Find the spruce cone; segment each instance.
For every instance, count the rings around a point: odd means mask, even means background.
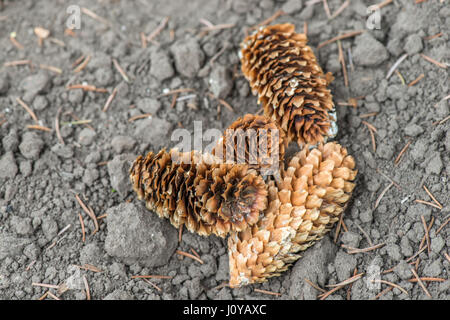
[[[164,149],[156,154],[149,152],[146,157],[139,156],[133,164],[130,170],[130,179],[139,199],[145,200],[147,209],[154,211],[162,218],[169,218],[171,223],[176,227],[185,224],[188,230],[204,236],[214,234],[224,238],[231,230],[240,231],[256,223],[267,205],[267,187],[262,178],[244,164],[240,165],[222,164],[218,159],[211,155],[206,155],[193,151],[184,153],[174,150],[168,152]]]
[[[306,249],[323,237],[325,233],[329,231],[342,213],[350,197],[355,184],[351,182],[355,179],[356,173],[354,159],[348,155],[346,149],[335,143],[328,143],[311,150],[305,149],[294,156],[286,169],[281,171],[281,180],[277,182],[270,181],[268,185],[269,195],[269,203],[263,217],[256,225],[241,232],[232,232],[228,240],[230,276],[230,286],[234,287],[257,282],[262,282],[271,277],[276,276],[287,269],[291,263],[300,258],[299,252]]]
[[[306,35],[295,33],[295,26],[291,24],[279,24],[262,28],[254,34],[246,38],[241,45],[241,56],[242,70],[252,89],[253,94],[258,94],[258,103],[262,103],[265,115],[275,120],[286,133],[288,141],[296,141],[301,147],[305,144],[315,144],[319,142],[325,142],[327,137],[334,137],[337,133],[336,117],[331,94],[326,85],[332,80],[331,74],[324,75],[310,47],[306,45],[307,41]]]
[[[213,154],[222,159],[224,163],[236,163],[240,164],[247,163],[251,169],[259,169],[263,168],[262,173],[278,173],[279,169],[280,163],[284,158],[286,141],[284,133],[275,122],[264,116],[260,115],[247,114],[238,119],[229,126],[212,151]]]

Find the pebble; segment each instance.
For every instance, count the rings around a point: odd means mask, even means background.
[[[51,151],[58,155],[60,157],[65,159],[69,159],[73,157],[74,154],[73,147],[69,145],[55,144],[51,149]]]
[[[301,0],[289,0],[282,6],[281,10],[288,14],[294,14],[299,11],[301,10],[303,5]]]
[[[136,157],[131,154],[121,154],[115,156],[112,160],[108,162],[107,167],[110,180],[111,187],[114,188],[124,199],[131,191],[131,186],[129,178],[129,170],[132,164]]]
[[[226,98],[231,91],[233,86],[233,82],[229,70],[225,67],[221,65],[215,65],[210,75],[209,82],[210,87],[211,91],[216,97],[221,98]]]
[[[445,246],[445,242],[443,238],[439,235],[431,239],[431,243],[430,245],[431,251],[437,254],[439,254],[444,247]]]
[[[19,88],[24,91],[24,95],[23,100],[28,101],[32,101],[35,96],[40,93],[45,93],[50,87],[51,82],[49,76],[43,72],[39,72],[39,73],[26,77],[19,83]]]
[[[20,151],[23,156],[28,159],[34,160],[38,159],[39,156],[44,146],[44,141],[40,138],[38,134],[33,132],[25,132],[23,136],[22,137],[22,141],[19,146]]]
[[[7,178],[12,179],[17,175],[18,169],[14,156],[13,152],[9,151],[0,157],[0,180],[7,179]]]
[[[361,240],[361,236],[357,233],[350,231],[343,233],[341,240],[346,245],[354,248],[358,248],[359,244]]]
[[[180,40],[173,44],[170,49],[174,57],[175,62],[175,66],[178,72],[184,76],[190,78],[194,78],[202,67],[205,59],[205,56],[198,43],[195,38],[190,37],[184,40]]]
[[[32,234],[33,230],[30,218],[24,218],[17,216],[12,216],[10,222],[16,233],[20,235],[27,235]]]
[[[357,261],[354,255],[352,255],[348,254],[343,251],[338,251],[334,264],[336,271],[338,281],[343,281],[349,278],[351,275],[355,267],[356,267]]]
[[[423,48],[422,38],[417,34],[410,34],[406,39],[404,46],[404,50],[410,55],[412,55],[420,52]]]
[[[427,174],[435,174],[439,176],[442,170],[443,166],[443,164],[440,153],[436,151],[432,153],[429,157],[425,167],[425,170]]]
[[[360,220],[364,223],[371,223],[373,219],[373,211],[370,209],[366,209],[361,212],[359,216]]]
[[[98,170],[94,168],[87,168],[84,172],[84,174],[82,180],[85,184],[89,186],[93,185],[96,180],[100,177],[100,175]]]
[[[31,239],[25,238],[21,238],[15,237],[5,232],[1,232],[3,233],[0,233],[0,261],[6,258],[7,257],[14,257],[20,255],[24,247],[31,242]]]
[[[151,117],[153,118],[136,121],[136,127],[135,131],[134,136],[139,138],[145,143],[151,143],[156,149],[167,145],[168,143],[168,135],[171,130],[171,123],[163,119],[156,117]]]
[[[136,106],[141,112],[145,113],[149,113],[152,115],[156,115],[156,114],[161,107],[161,103],[157,100],[153,98],[143,98],[136,101]]]
[[[3,147],[6,152],[11,151],[13,152],[16,151],[19,144],[19,140],[17,135],[17,131],[15,130],[11,130],[2,140]]]
[[[97,133],[93,130],[89,128],[83,128],[79,134],[78,140],[81,145],[87,146],[91,145],[95,138],[96,134]]]
[[[101,67],[103,68],[99,68],[95,71],[94,75],[96,79],[96,85],[100,87],[106,87],[110,85],[114,80],[114,75],[110,67]]]
[[[355,64],[363,66],[376,66],[380,64],[389,58],[389,54],[383,44],[374,38],[369,32],[366,32],[356,37],[355,42],[355,47],[352,51],[353,56],[353,60]]]
[[[168,55],[165,51],[158,49],[152,49],[150,55],[151,64],[150,69],[150,74],[155,77],[160,81],[162,81],[172,77],[174,74],[174,70],[172,64]]]
[[[49,242],[51,240],[57,235],[58,231],[58,226],[56,222],[53,218],[49,217],[44,217],[42,220],[41,227],[44,234],[44,235]]]
[[[46,109],[49,104],[49,103],[48,99],[44,96],[39,95],[38,97],[37,95],[33,101],[32,107],[34,109],[32,110],[41,111],[45,109]]]
[[[442,269],[442,265],[440,259],[436,259],[425,267],[423,271],[423,275],[429,277],[439,277],[441,274],[443,267]]]
[[[420,126],[414,123],[410,124],[408,124],[404,129],[405,134],[412,137],[415,137],[423,133],[424,131],[424,129]]]
[[[395,261],[400,261],[403,257],[399,246],[395,244],[389,244],[386,246],[386,250],[389,256]]]
[[[32,171],[32,166],[31,161],[26,160],[19,163],[19,169],[21,173],[24,177],[27,177],[31,175]]]
[[[123,203],[107,210],[108,217],[107,232],[105,243],[105,249],[108,254],[119,259],[129,266],[137,262],[148,267],[152,267],[161,266],[167,264],[178,244],[178,233],[176,229],[172,227],[168,221],[161,219],[155,214],[146,210],[144,206],[140,204],[128,203]]]
[[[131,137],[127,136],[116,136],[112,139],[111,144],[114,150],[117,154],[121,154],[125,151],[129,151],[133,149],[136,144],[136,140]]]
[[[96,265],[100,263],[101,263],[102,257],[104,253],[102,249],[94,242],[86,244],[81,250],[80,255],[80,263],[83,264],[87,264]]]

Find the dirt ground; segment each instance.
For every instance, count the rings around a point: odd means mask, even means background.
[[[316,299],[322,292],[309,284],[307,280],[327,291],[334,285],[362,272],[355,282],[331,293],[326,299],[431,299],[449,300],[450,296],[450,228],[448,222],[450,210],[450,134],[448,77],[450,8],[445,0],[426,0],[417,4],[409,0],[395,0],[379,9],[379,29],[369,28],[367,7],[376,3],[359,0],[327,0],[330,18],[322,1],[289,0],[95,1],[4,1],[0,9],[0,299],[87,299],[86,286],[92,299]],[[145,209],[132,192],[127,173],[131,161],[139,154],[176,144],[170,135],[178,127],[193,132],[193,121],[201,121],[203,130],[211,128],[223,130],[240,115],[257,112],[259,108],[240,69],[238,49],[247,29],[274,15],[279,10],[286,12],[274,22],[292,22],[301,33],[306,22],[310,44],[325,72],[330,71],[336,77],[331,87],[338,114],[339,133],[336,138],[355,158],[359,172],[353,198],[347,209],[336,241],[335,230],[310,249],[284,274],[261,284],[232,289],[222,285],[228,278],[228,260],[225,240],[214,237],[204,238],[185,231],[179,244],[177,230]],[[337,41],[317,47],[328,39],[354,31],[362,31],[356,35],[340,40],[348,82],[346,86]],[[39,44],[34,27],[41,27],[50,31],[48,36]],[[98,232],[91,216],[79,205],[76,194],[98,219]],[[193,248],[204,263],[179,255],[176,250],[193,253]],[[134,275],[163,275],[171,278],[134,279]],[[175,95],[160,96],[172,89],[193,88]],[[406,57],[388,78],[389,69],[406,53]],[[412,269],[421,277],[428,293],[415,281]],[[23,103],[35,113],[36,120],[24,109]],[[213,96],[219,96],[234,109],[230,109]],[[67,32],[68,24],[79,28]],[[353,253],[350,248],[368,249]],[[427,193],[424,187],[436,198],[436,203]],[[84,242],[81,221],[86,229]],[[277,293],[271,295],[254,289]]]

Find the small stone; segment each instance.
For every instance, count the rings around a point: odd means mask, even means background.
[[[194,78],[203,65],[205,56],[195,38],[190,37],[184,40],[180,40],[173,44],[170,49],[174,57],[175,63],[176,68],[179,73],[189,78]]]
[[[39,73],[29,76],[23,79],[19,84],[19,88],[25,92],[24,101],[30,101],[38,94],[47,92],[50,87],[50,83],[51,83],[50,79],[47,74],[43,72],[39,72]]]
[[[134,136],[139,138],[145,143],[151,143],[154,148],[157,149],[167,145],[168,138],[168,134],[171,130],[171,125],[167,120],[156,117],[153,117],[149,119],[145,119],[138,121],[136,127]]]
[[[31,239],[19,238],[13,236],[4,232],[3,232],[1,233],[0,234],[0,261],[1,261],[7,257],[14,257],[20,255],[24,247],[31,242]]]
[[[85,161],[87,164],[94,163],[98,163],[101,159],[101,155],[99,151],[93,151],[87,155],[85,159]]]
[[[125,151],[129,151],[133,149],[136,144],[136,142],[132,137],[126,136],[116,136],[112,139],[111,144],[114,150],[117,154],[121,154]]]
[[[211,91],[216,97],[220,98],[224,98],[228,96],[232,89],[233,83],[229,70],[225,67],[221,65],[216,65],[213,69],[210,75],[209,82],[210,87]]]
[[[30,218],[22,218],[18,216],[12,216],[11,219],[11,224],[13,227],[16,233],[20,235],[28,235],[32,233],[33,231]]]
[[[89,243],[84,246],[81,250],[80,255],[80,260],[81,264],[87,264],[96,265],[101,262],[101,259],[103,255],[104,254],[102,249],[95,243]]]
[[[440,259],[438,259],[429,264],[425,267],[423,271],[423,275],[429,277],[438,277],[440,276],[443,269],[442,266]]]
[[[389,256],[395,261],[400,261],[403,257],[399,246],[395,244],[390,244],[386,246],[386,250]]]
[[[432,155],[428,158],[429,160],[426,166],[425,165],[425,170],[427,174],[435,174],[439,176],[442,170],[443,166],[443,165],[440,154],[439,152],[435,152],[431,154]]]
[[[420,52],[423,48],[422,38],[417,34],[412,34],[407,37],[405,42],[404,49],[409,55],[412,55]]]
[[[19,144],[17,133],[15,130],[11,130],[2,140],[3,147],[6,152],[11,151],[13,152],[16,151]]]
[[[431,239],[431,243],[430,245],[431,251],[437,254],[439,254],[444,247],[445,246],[445,242],[443,238],[439,235]]]
[[[370,209],[366,209],[361,212],[359,216],[360,220],[364,223],[371,223],[373,219],[373,211]]]
[[[46,239],[50,241],[51,240],[57,235],[58,231],[58,226],[56,222],[53,218],[49,217],[45,217],[42,221],[41,227],[45,237],[46,237]]]
[[[84,91],[81,89],[73,89],[75,90],[70,90],[68,94],[68,99],[71,104],[75,106],[82,104],[84,97]]]
[[[13,152],[9,151],[0,157],[0,181],[7,178],[12,179],[17,175],[18,169],[14,156]]]
[[[38,245],[34,243],[29,243],[23,250],[23,254],[31,260],[35,260],[38,258],[41,251]]]
[[[89,146],[93,142],[96,135],[96,132],[93,130],[89,128],[85,128],[80,132],[78,140],[79,142],[79,143],[85,146]]]
[[[150,74],[155,77],[160,81],[170,78],[174,75],[174,71],[169,57],[165,51],[158,49],[153,49],[150,54],[151,65],[150,70]]]
[[[352,51],[353,56],[353,60],[357,65],[366,66],[376,66],[380,64],[389,58],[389,54],[383,44],[374,38],[369,32],[366,32],[356,37],[355,42],[355,47]]]
[[[228,255],[223,255],[219,257],[219,259],[218,266],[215,278],[217,281],[221,281],[228,280],[229,278],[229,260]],[[183,239],[184,241],[184,236]]]
[[[28,159],[34,160],[38,159],[40,153],[44,146],[44,143],[42,139],[36,133],[32,132],[26,132],[22,137],[22,141],[20,145],[19,146],[20,151],[23,156]]]
[[[33,110],[41,111],[48,107],[49,102],[45,96],[38,95],[40,96],[36,96],[34,100],[32,106]]]
[[[136,157],[130,154],[123,154],[115,156],[107,165],[108,172],[110,179],[110,183],[113,188],[124,198],[131,192],[131,184],[129,178],[129,170],[132,164]]]
[[[402,260],[395,266],[393,271],[403,280],[405,280],[409,279],[413,276],[411,270],[411,266],[404,260]]]
[[[157,100],[153,98],[143,98],[136,101],[136,106],[141,112],[145,113],[149,113],[152,115],[156,115],[156,114],[161,107],[161,103]]]
[[[97,169],[93,168],[89,168],[84,171],[83,179],[82,180],[85,184],[89,186],[93,185],[96,180],[100,177],[99,171]]]
[[[343,233],[342,237],[341,239],[344,244],[351,247],[356,248],[358,247],[361,239],[360,235],[354,232],[350,231]]]
[[[289,0],[282,6],[281,10],[288,14],[294,14],[302,9],[302,1],[300,0]]]
[[[114,75],[110,67],[104,67],[102,68],[98,68],[95,72],[94,76],[95,74],[96,82],[97,86],[106,87],[111,84],[114,80]]]
[[[343,281],[347,279],[351,276],[351,274],[356,266],[357,262],[356,258],[352,255],[346,253],[342,251],[338,251],[334,264],[336,269],[336,273],[339,281]]]
[[[415,137],[419,135],[424,132],[424,129],[420,126],[416,124],[412,123],[412,124],[407,125],[404,129],[405,134],[412,137]]]
[[[73,157],[74,153],[73,149],[74,148],[69,145],[55,144],[51,149],[51,151],[58,155],[60,157],[65,159],[69,159]]]
[[[402,251],[403,256],[412,256],[414,252],[409,240],[408,237],[402,237],[400,241],[401,253]]]
[[[21,173],[24,177],[27,177],[31,175],[32,171],[32,166],[31,161],[21,161],[19,165],[19,169]]]
[[[167,220],[160,219],[157,215],[145,209],[143,205],[131,203],[123,203],[107,210],[108,215],[107,234],[105,242],[105,249],[109,255],[113,256],[121,260],[127,265],[131,265],[137,262],[148,267],[153,267],[166,265],[178,245],[177,239],[178,232],[170,224]]]

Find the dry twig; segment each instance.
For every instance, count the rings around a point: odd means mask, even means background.
[[[337,36],[324,42],[320,43],[317,47],[317,49],[319,49],[324,46],[334,42],[338,40],[340,40],[356,36],[364,32],[364,30],[358,30]]]
[[[265,294],[277,296],[281,296],[281,293],[273,292],[261,289],[259,289],[255,288],[254,291],[257,292]]]
[[[30,115],[37,124],[39,121],[36,115],[33,111],[21,98],[17,97],[16,100]]]
[[[102,110],[104,112],[106,112],[110,106],[113,100],[117,93],[117,88],[116,86],[111,94],[108,98]]]
[[[415,268],[411,268],[411,271],[417,280],[417,281],[428,297],[432,298],[431,294],[429,292],[421,280],[417,273],[414,269]]]
[[[447,69],[447,65],[443,63],[441,63],[433,59],[432,58],[421,53],[420,54],[421,57],[429,62],[434,64],[441,68],[446,69]]]
[[[176,250],[176,253],[180,255],[188,257],[197,261],[202,264],[204,264],[203,260],[202,260],[194,255],[190,254],[180,250]]]
[[[415,80],[411,81],[408,85],[409,87],[413,86],[419,82],[423,77],[424,79],[424,75],[423,73],[419,75]]]

